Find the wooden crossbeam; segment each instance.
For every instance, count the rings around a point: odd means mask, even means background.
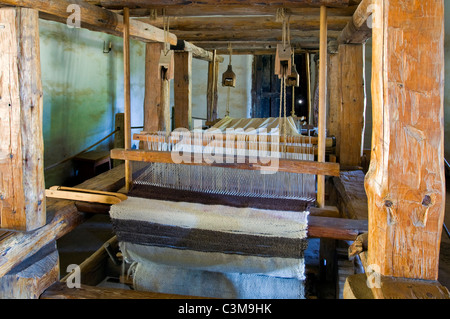
[[[124,20],[122,16],[83,1],[77,0],[54,0],[50,3],[46,0],[0,0],[0,5],[5,5],[32,8],[46,14],[45,18],[59,22],[66,23],[68,18],[74,13],[68,10],[73,5],[77,5],[80,10],[79,18],[81,19],[81,27],[94,31],[102,32],[121,37],[123,36]],[[134,39],[146,42],[165,42],[166,39],[164,30],[162,30],[146,23],[140,21],[130,20],[130,37]],[[173,34],[169,34],[167,40],[173,45],[177,45],[177,37]],[[122,8],[127,7],[126,3]]]
[[[362,0],[355,12],[352,18],[345,27],[342,32],[338,39],[338,44],[359,44],[363,43],[372,36],[372,28],[368,24],[368,18],[372,15],[372,11],[373,0]]]
[[[179,165],[194,165],[201,166],[224,167],[237,169],[252,170],[278,171],[283,172],[329,176],[339,176],[340,172],[340,168],[339,164],[333,163],[323,163],[308,161],[278,159],[279,162],[277,167],[271,167],[270,164],[261,164],[266,162],[274,164],[269,160],[263,159],[258,163],[253,163],[246,157],[242,164],[235,160],[233,164],[225,163],[207,163],[203,161],[196,163],[196,158],[192,156],[191,160]],[[115,149],[111,151],[111,159],[126,160],[144,162],[149,162],[174,164],[171,152],[161,152],[134,150]]]
[[[213,60],[213,52],[204,49],[191,43],[184,40],[179,40],[176,46],[172,46],[171,49],[175,51],[179,51],[188,52],[192,53],[192,57],[198,59],[210,62]],[[224,58],[221,56],[216,55],[216,58],[217,62],[222,63],[224,62]]]
[[[354,0],[297,0],[291,1],[287,0],[275,1],[247,0],[245,2],[240,0],[224,0],[220,1],[220,7],[250,8],[254,6],[257,7],[284,8],[314,7],[316,8],[323,5],[329,7],[347,7],[359,2]],[[189,1],[181,0],[87,0],[87,2],[109,8],[122,8],[127,6],[130,8],[159,8],[194,7],[200,10],[205,6],[217,6],[217,1],[215,0]]]
[[[233,16],[276,16],[277,9],[269,6],[253,6],[243,7],[231,6],[209,5],[202,5],[200,9],[198,6],[177,6],[165,7],[164,9],[158,8],[132,8],[129,14],[133,17],[149,17],[152,13],[156,13],[157,16],[163,16],[164,14],[168,17],[191,17],[206,16],[215,17],[220,16],[221,18]],[[320,8],[310,7],[293,7],[288,9],[291,16],[320,16]],[[353,6],[334,8],[329,8],[329,16],[352,16],[358,6],[352,5]],[[119,14],[122,14],[122,8],[117,8],[104,6]],[[150,25],[152,20],[148,19]]]
[[[268,30],[275,30],[280,32],[282,27],[282,23],[278,21],[272,16],[266,16],[262,17],[258,16],[248,17],[243,17],[237,16],[235,17],[220,18],[202,17],[174,17],[170,19],[170,28],[171,32],[182,31],[193,31],[197,32],[206,31],[210,31],[233,32],[237,30],[255,31]],[[292,16],[289,21],[291,30],[300,30],[304,31],[313,30],[319,30],[320,26],[320,19],[316,16]],[[340,31],[346,26],[348,22],[352,20],[351,16],[332,16],[328,18],[328,26],[329,30]],[[163,17],[151,21],[151,24],[159,28],[163,28]],[[143,21],[140,17],[138,20]]]

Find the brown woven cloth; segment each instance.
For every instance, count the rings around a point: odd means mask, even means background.
[[[313,202],[293,199],[278,199],[258,197],[249,197],[226,195],[180,190],[176,190],[168,188],[144,185],[133,185],[133,186],[129,193],[129,196],[151,199],[155,199],[167,201],[196,203],[208,205],[221,205],[233,207],[244,208],[248,207],[250,208],[285,211],[296,211],[301,212],[308,211]]]

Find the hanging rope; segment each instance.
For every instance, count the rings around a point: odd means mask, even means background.
[[[287,103],[286,84],[287,72],[288,74],[287,66],[284,66],[282,72],[283,76],[281,76],[280,101],[280,114],[279,118],[280,140],[282,135],[284,138],[284,143],[282,149],[284,154],[286,154],[287,138]],[[276,17],[276,22],[283,22],[282,31],[282,43],[284,49],[291,45],[290,34],[290,13],[286,8],[282,8],[277,10]],[[284,115],[282,114],[284,110]]]
[[[296,116],[295,111],[295,87],[293,84],[292,89],[292,107],[291,116],[294,117]],[[295,50],[293,50],[292,55],[292,65],[295,66]]]

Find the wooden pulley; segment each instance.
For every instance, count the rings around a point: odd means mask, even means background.
[[[275,73],[280,79],[284,77],[285,78],[289,76],[291,74],[292,70],[292,50],[290,46],[286,46],[282,44],[278,44],[277,47],[275,62]]]
[[[223,74],[222,79],[222,86],[225,87],[231,87],[235,88],[236,84],[236,74],[233,72],[232,65],[229,65],[227,71]]]
[[[298,87],[300,86],[300,76],[296,69],[296,65],[294,64],[292,65],[291,74],[287,76],[286,83],[287,86]]]
[[[159,63],[159,68],[158,77],[159,79],[170,80],[174,79],[174,68],[175,64],[174,59],[174,51],[172,50],[161,50],[161,53]]]

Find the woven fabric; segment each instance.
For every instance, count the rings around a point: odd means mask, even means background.
[[[138,290],[180,295],[227,299],[304,299],[305,291],[304,282],[297,279],[280,278],[276,277],[251,274],[211,272],[207,271],[188,269],[147,262],[137,264],[134,273],[133,280],[135,289]]]
[[[285,285],[297,285],[304,280],[304,252],[307,247],[307,222],[308,212],[279,211],[182,202],[175,202],[129,197],[128,201],[112,206],[110,213],[114,229],[118,237],[123,255],[130,262],[137,263],[136,274],[158,267],[171,267],[174,278],[183,277],[216,278],[219,287],[223,282],[224,287],[230,285],[239,291],[240,287],[252,287],[262,280],[267,287],[267,294],[273,288]],[[165,288],[157,292],[185,294],[182,289],[175,293]],[[150,277],[148,290],[156,285],[154,277]],[[230,295],[225,288],[218,288],[218,294]],[[193,295],[202,296],[204,292],[200,286]],[[247,292],[242,292],[237,296],[248,296]],[[302,295],[301,291],[295,290],[294,295]],[[295,283],[281,280],[296,279]],[[186,281],[184,285],[191,286],[190,282]],[[141,275],[144,282],[147,275]],[[140,286],[147,286],[141,281]],[[170,285],[160,278],[165,282],[164,286]]]

